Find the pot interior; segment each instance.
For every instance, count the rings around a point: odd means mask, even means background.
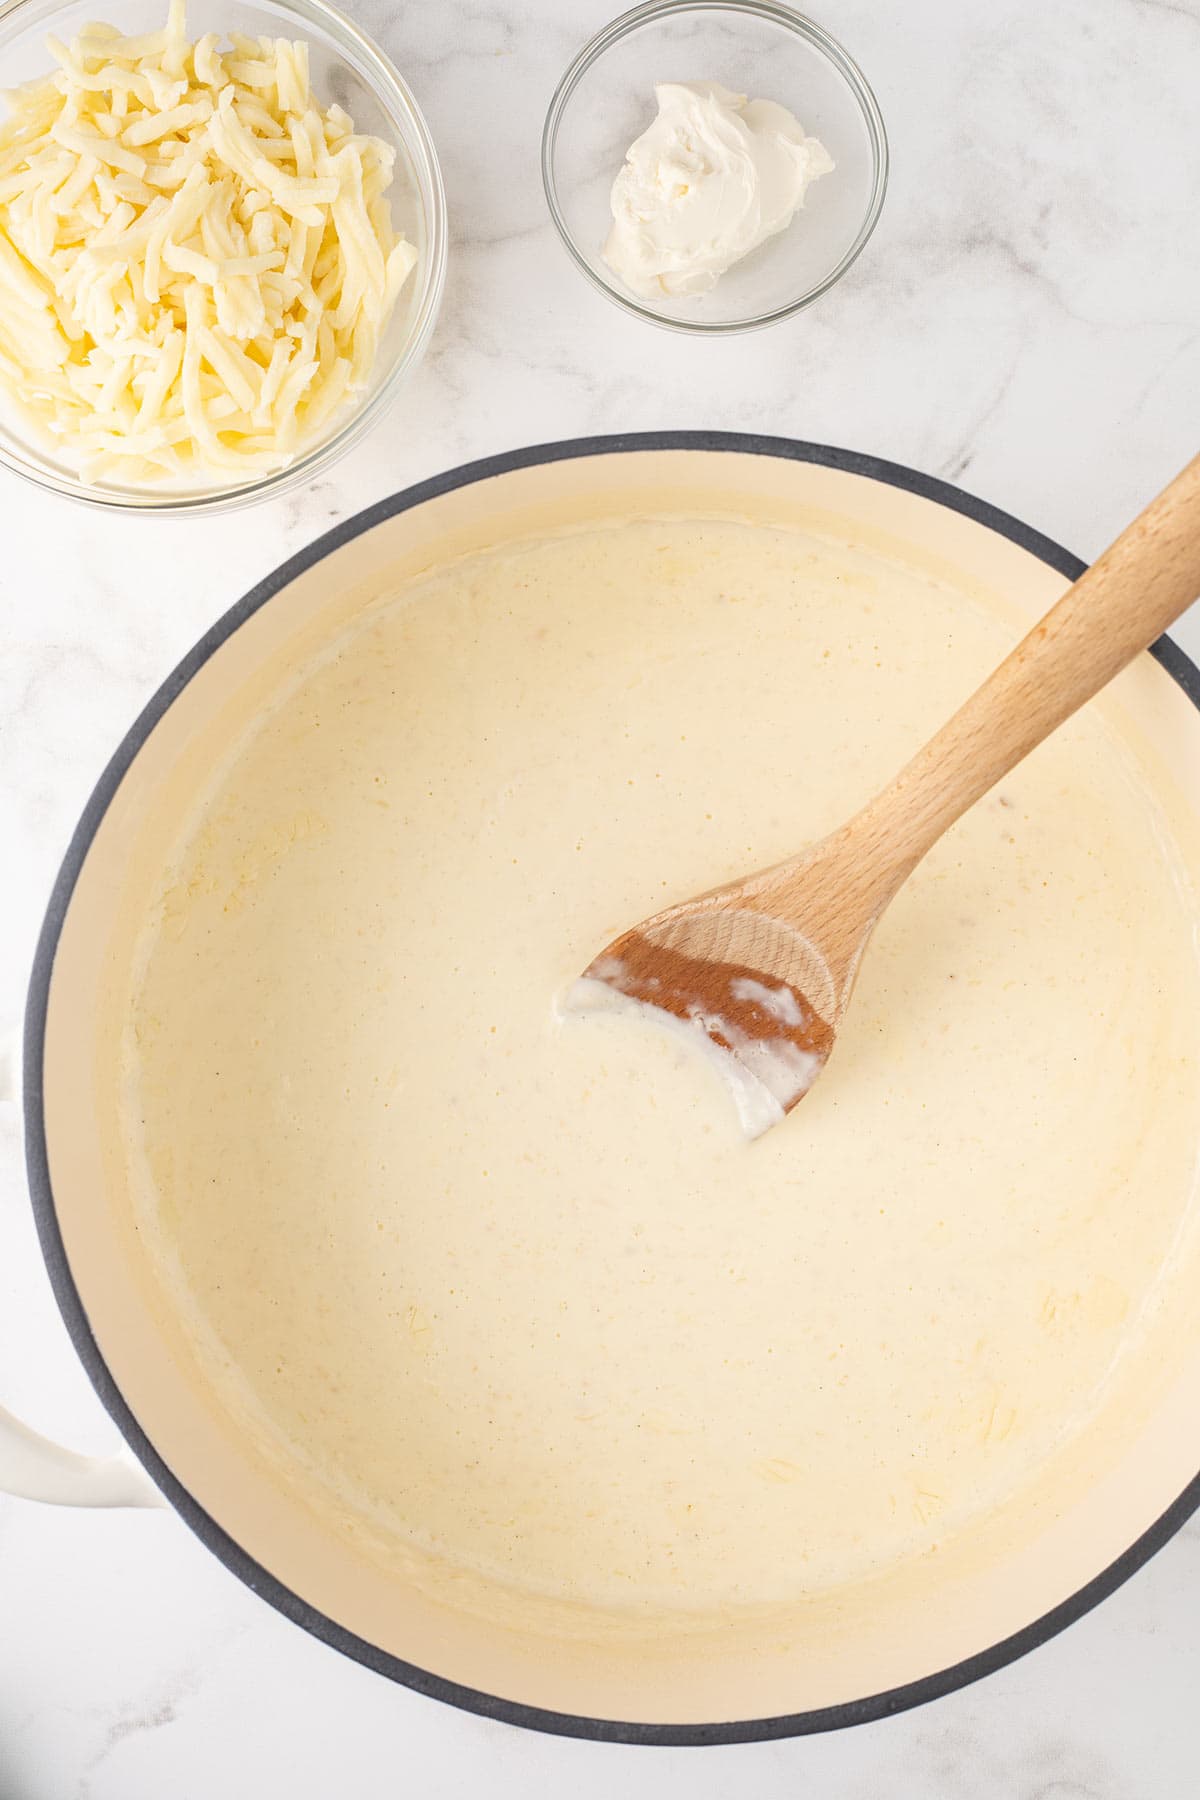
[[[156,1081],[207,1105],[213,1092],[170,1021],[133,1015],[130,996],[147,977],[147,920],[179,964],[214,893],[222,915],[250,905],[294,847],[329,823],[302,799],[310,734],[330,723],[300,710],[293,739],[299,796],[234,873],[220,873],[222,807],[211,799],[232,758],[351,634],[388,613],[398,594],[497,548],[659,519],[666,540],[682,520],[796,534],[855,569],[866,555],[914,586],[929,585],[1018,632],[1064,589],[1065,575],[997,529],[887,479],[789,457],[723,450],[660,450],[567,457],[489,473],[326,542],[219,639],[145,731],[86,844],[58,938],[45,1020],[44,1116],[53,1212],[106,1395],[155,1472],[221,1554],[311,1627],[414,1684],[587,1719],[682,1726],[841,1709],[960,1667],[1067,1604],[1150,1532],[1195,1475],[1200,1333],[1193,1304],[1198,1231],[1182,1175],[1170,1217],[1138,1219],[1139,1193],[1109,1195],[1112,1242],[1164,1241],[1152,1275],[1132,1298],[1085,1269],[1076,1288],[1043,1284],[1046,1343],[1094,1332],[1101,1394],[1089,1418],[1061,1435],[1006,1503],[930,1532],[940,1494],[905,1479],[903,1553],[861,1557],[852,1578],[800,1580],[786,1532],[788,1497],[768,1499],[774,1534],[756,1564],[734,1537],[725,1558],[739,1579],[722,1586],[713,1545],[670,1586],[659,1568],[631,1574],[625,1591],[567,1578],[562,1536],[616,1507],[603,1437],[592,1469],[574,1455],[570,1503],[530,1494],[546,1521],[539,1586],[498,1561],[521,1520],[494,1521],[496,1555],[464,1563],[426,1536],[390,1530],[292,1438],[275,1434],[227,1341],[199,1332],[140,1190],[171,1192],[181,1140],[165,1135],[145,1168],[130,1160],[130,1056],[155,1059]],[[1200,711],[1162,665],[1145,656],[1097,704],[1094,715],[1170,841],[1181,917],[1194,918],[1193,884],[1200,876]],[[304,1238],[305,1220],[281,1213],[276,1243],[293,1247],[270,1265],[238,1248],[235,1209],[227,1200],[210,1293],[236,1288],[238,1318],[294,1308],[310,1350],[330,1334],[330,1357],[314,1354],[290,1417],[339,1419],[338,1286],[345,1249],[338,1213],[323,1248]],[[340,898],[316,883],[295,961],[288,1057],[308,1031],[314,1058],[348,1030],[318,978],[325,946],[337,939]],[[246,1107],[209,1122],[226,1139],[215,1172],[268,1187],[277,1117]],[[802,1465],[774,1458],[759,1470],[764,1486],[814,1494],[834,1473],[817,1454]],[[963,1444],[1005,1439],[1018,1425],[987,1395],[961,1423]],[[647,1466],[685,1466],[668,1415],[647,1406]],[[1026,1217],[995,1280],[1016,1287],[1041,1253]],[[360,1242],[374,1228],[359,1177],[341,1196],[346,1238]],[[502,1364],[494,1311],[481,1302],[477,1381]],[[1180,1040],[1164,1073],[1186,1106],[1194,1046]],[[190,1210],[177,1235],[205,1230],[204,1196],[182,1183],[171,1204]],[[208,807],[206,858],[180,863],[180,843]],[[388,1469],[419,1486],[423,1443],[416,1437]],[[1181,995],[1195,979],[1190,924],[1176,968]],[[421,1304],[404,1297],[404,1322],[415,1340],[430,1328]],[[579,967],[604,939],[602,909],[580,950]],[[1055,1048],[1046,1040],[1017,1047],[1034,1068]],[[1129,1020],[1113,1019],[1114,1054],[1129,1054]],[[847,1268],[883,1254],[863,1236]],[[445,1507],[464,1512],[462,1463]],[[1052,1237],[1058,1195],[1045,1183],[1046,1232]],[[539,717],[537,671],[527,678],[531,719]],[[198,981],[220,965],[197,948]],[[496,1244],[497,1283],[514,1247]],[[246,992],[246,1036],[254,1032],[255,994]],[[959,1204],[973,1206],[968,1157]],[[487,1512],[487,1476],[470,1510]],[[740,1226],[752,1261],[754,1217]],[[930,1294],[931,1317],[955,1298]],[[630,623],[613,598],[613,629]],[[771,770],[786,790],[795,769]],[[804,1130],[804,1107],[784,1129]]]

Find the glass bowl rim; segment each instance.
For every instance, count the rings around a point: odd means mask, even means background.
[[[371,429],[426,345],[439,313],[444,289],[448,251],[448,221],[445,188],[435,145],[426,119],[406,81],[373,39],[328,0],[270,0],[270,4],[302,24],[317,25],[339,50],[352,49],[365,63],[373,90],[412,127],[413,144],[403,146],[412,166],[426,217],[426,247],[421,298],[405,340],[391,367],[334,434],[287,466],[224,488],[215,486],[198,492],[119,493],[90,489],[79,480],[38,469],[0,442],[0,465],[30,484],[98,511],[137,516],[195,516],[237,510],[295,488],[338,460]],[[37,0],[0,0],[0,44],[8,39],[13,26],[20,30],[20,14],[34,10]],[[47,30],[53,30],[53,11],[43,21]]]
[[[727,336],[765,328],[806,309],[840,280],[863,251],[879,220],[888,184],[890,157],[886,128],[878,102],[858,63],[832,35],[814,21],[775,0],[648,0],[617,17],[589,40],[570,62],[554,93],[545,120],[541,144],[541,169],[544,190],[551,217],[571,260],[592,286],[626,311],[661,328],[696,336]],[[608,50],[652,21],[677,15],[712,12],[740,13],[784,28],[822,54],[842,77],[858,105],[870,143],[873,167],[872,192],[856,237],[837,263],[816,283],[782,305],[742,319],[714,321],[680,319],[643,302],[608,280],[582,251],[561,210],[554,161],[559,132],[568,104],[583,78]]]

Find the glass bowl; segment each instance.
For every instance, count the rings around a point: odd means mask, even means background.
[[[542,172],[552,218],[576,266],[603,293],[631,313],[671,330],[725,335],[765,327],[807,307],[839,280],[866,245],[882,208],[888,173],[887,135],[876,99],[854,60],[821,27],[772,0],[651,0],[616,19],[588,43],[569,66],[552,100],[543,133]],[[733,267],[705,295],[647,301],[631,294],[604,262],[602,252],[611,222],[609,192],[629,146],[655,117],[655,83],[713,81],[755,99],[769,99],[787,106],[832,155],[836,169],[813,184],[792,224]]]
[[[308,40],[313,91],[323,107],[338,102],[361,130],[389,142],[396,150],[395,178],[389,193],[394,224],[417,248],[419,262],[402,291],[381,342],[368,389],[349,407],[334,414],[323,434],[304,444],[293,462],[278,471],[239,476],[217,470],[184,482],[167,479],[160,484],[85,483],[49,439],[42,439],[0,391],[0,464],[46,488],[100,507],[158,514],[210,512],[273,496],[310,478],[359,440],[393,397],[400,382],[424,350],[437,316],[443,289],[447,250],[446,203],[440,170],[428,127],[407,85],[385,57],[357,26],[322,0],[188,0],[187,31],[191,41],[207,32],[296,37]],[[168,0],[11,0],[0,6],[0,68],[7,86],[50,74],[54,66],[44,41],[49,33],[67,41],[98,17],[130,36],[162,28]]]

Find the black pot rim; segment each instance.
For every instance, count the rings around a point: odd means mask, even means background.
[[[1086,565],[1055,542],[1006,513],[937,479],[879,458],[819,444],[758,435],[709,431],[674,431],[590,437],[533,446],[468,463],[383,500],[331,529],[255,586],[211,627],[157,691],[127,733],[100,778],[76,827],[54,885],[35,953],[25,1018],[24,1081],[27,1168],[35,1220],[52,1287],[74,1346],[102,1402],[149,1475],[195,1534],[238,1578],[288,1618],[337,1650],[398,1683],[472,1713],[542,1732],[597,1741],[664,1746],[694,1746],[759,1741],[811,1734],[872,1722],[939,1698],[996,1671],[1050,1639],[1112,1593],[1166,1543],[1200,1505],[1200,1473],[1142,1536],[1076,1593],[1022,1629],[963,1661],[895,1688],[856,1700],[794,1714],[697,1724],[627,1722],[560,1713],[493,1696],[440,1677],[382,1651],[329,1618],[295,1594],[246,1553],[199,1504],[158,1456],[124,1398],[98,1346],[70,1268],[59,1226],[49,1172],[42,1079],[49,987],[61,929],[88,849],[127,770],[162,716],[201,667],[242,624],[304,572],[373,526],[438,496],[496,475],[551,462],[615,453],[686,451],[736,452],[812,463],[878,480],[950,508],[1001,535],[1073,581]],[[1200,670],[1165,636],[1151,648],[1156,658],[1200,710]]]

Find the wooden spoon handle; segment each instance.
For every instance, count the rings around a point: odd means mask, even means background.
[[[1152,642],[1200,595],[1200,455],[1168,485],[1063,596],[1009,656],[850,827],[863,851],[864,839],[873,844],[890,876],[883,884],[892,892],[956,819]]]

